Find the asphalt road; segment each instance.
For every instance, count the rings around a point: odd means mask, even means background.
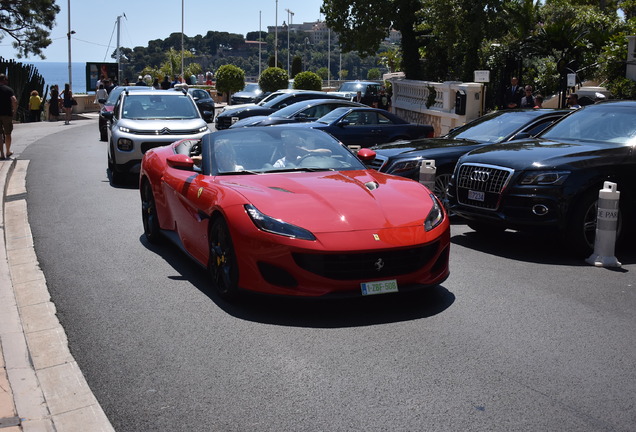
[[[345,301],[313,302],[251,297],[230,305],[213,294],[204,271],[171,246],[152,246],[143,239],[139,194],[134,181],[127,187],[111,187],[106,172],[106,143],[99,142],[96,121],[86,121],[86,125],[48,136],[30,145],[20,157],[31,160],[27,180],[29,218],[38,257],[74,356],[116,431],[636,431],[636,252],[617,254],[624,267],[616,270],[597,268],[564,256],[550,239],[509,232],[495,239],[483,239],[458,222],[452,226],[451,277],[429,295],[402,297],[391,296]]]

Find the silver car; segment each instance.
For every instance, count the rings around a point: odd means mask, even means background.
[[[109,114],[110,122],[108,133],[109,143],[108,152],[108,165],[113,183],[120,183],[124,181],[128,173],[138,173],[143,154],[153,148],[166,145],[181,139],[198,139],[209,132],[208,126],[202,117],[193,99],[187,92],[159,90],[152,89],[147,91],[137,91],[133,92],[123,91],[116,103],[113,112]]]

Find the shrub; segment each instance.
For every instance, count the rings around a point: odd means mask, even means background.
[[[259,85],[263,92],[273,92],[280,89],[284,89],[288,87],[288,83],[289,79],[288,75],[286,71],[280,68],[274,67],[269,67],[262,73],[259,79]]]
[[[240,68],[233,65],[224,65],[219,67],[215,74],[216,78],[216,87],[217,91],[226,93],[229,101],[230,94],[242,90],[245,85],[245,72]]]
[[[318,91],[322,90],[322,81],[320,77],[316,74],[309,71],[305,71],[297,74],[294,80],[294,89],[310,90],[314,90]]]

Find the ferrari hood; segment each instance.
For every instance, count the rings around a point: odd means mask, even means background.
[[[305,172],[223,177],[216,180],[224,186],[230,188],[245,197],[245,204],[250,203],[263,213],[275,218],[297,225],[316,233],[375,229],[421,225],[433,206],[428,190],[418,183],[407,179],[389,176],[373,171],[361,170],[357,171],[325,172],[309,173]]]

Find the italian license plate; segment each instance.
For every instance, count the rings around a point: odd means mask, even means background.
[[[468,199],[483,202],[485,199],[485,193],[481,191],[478,191],[468,190]]]
[[[233,124],[239,121],[239,117],[231,117],[231,124]]]
[[[361,283],[361,291],[363,296],[370,295],[389,293],[398,291],[398,286],[396,280],[387,280],[385,281],[377,281],[373,282]]]

